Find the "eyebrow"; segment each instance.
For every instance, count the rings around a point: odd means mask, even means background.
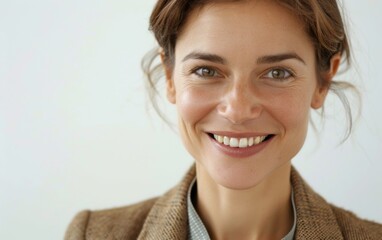
[[[257,59],[257,64],[266,64],[275,63],[290,59],[294,59],[299,61],[306,65],[305,61],[298,55],[297,54],[292,52],[293,53],[284,53],[280,54],[270,55],[263,56]],[[191,52],[191,53],[187,55],[183,58],[182,62],[184,62],[190,59],[204,60],[221,64],[226,64],[227,62],[224,58],[218,55],[214,54],[199,52]]]
[[[190,59],[204,60],[208,61],[222,64],[226,64],[228,62],[223,58],[219,56],[220,55],[206,53],[198,52],[191,52],[191,53],[184,57],[182,61],[184,62]]]
[[[306,65],[305,61],[298,55],[295,53],[282,53],[284,54],[280,54],[263,56],[257,59],[257,64],[264,64],[275,63],[290,59],[294,59],[299,61]]]

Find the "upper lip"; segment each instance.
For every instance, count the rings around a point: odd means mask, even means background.
[[[239,132],[221,131],[212,131],[207,133],[218,135],[220,136],[224,136],[236,138],[246,138],[250,137],[265,136],[270,135],[270,133],[251,132]]]

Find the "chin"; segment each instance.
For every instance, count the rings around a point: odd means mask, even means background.
[[[247,190],[255,187],[259,185],[265,181],[271,180],[272,181],[284,176],[290,172],[290,161],[284,160],[286,161],[275,162],[274,161],[272,165],[268,165],[273,162],[270,160],[265,161],[267,164],[255,164],[252,162],[244,160],[239,161],[236,163],[229,162],[229,163],[220,160],[219,163],[215,163],[209,162],[211,164],[203,165],[201,170],[216,184],[229,189],[236,190]]]
[[[265,179],[269,172],[264,170],[265,169],[260,170],[260,169],[256,167],[252,167],[245,164],[237,163],[239,164],[229,164],[229,166],[220,163],[218,166],[214,165],[215,166],[206,166],[205,170],[211,179],[217,184],[226,188],[234,190],[245,190],[250,189],[255,187],[259,184]]]

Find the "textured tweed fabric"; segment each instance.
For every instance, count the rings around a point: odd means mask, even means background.
[[[131,240],[135,239],[144,240],[157,240],[161,239],[170,240],[187,240],[188,234],[187,193],[190,185],[195,176],[195,167],[192,167],[181,182],[174,188],[165,194],[163,196],[125,207],[98,211],[85,211],[81,212],[74,218],[65,235],[65,240],[93,240],[97,239],[114,240]],[[339,240],[343,239],[350,240],[382,240],[382,225],[380,224],[358,218],[352,213],[329,204],[320,196],[311,189],[304,181],[294,168],[292,169],[291,176],[291,181],[294,192],[294,199],[297,216],[297,224],[295,234],[295,239],[331,239]]]

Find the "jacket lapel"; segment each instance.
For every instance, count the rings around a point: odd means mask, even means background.
[[[181,182],[174,188],[168,192],[155,203],[150,212],[146,220],[138,239],[143,240],[163,239],[170,240],[186,240],[188,236],[188,226],[187,203],[187,193],[190,185],[196,174],[194,165],[188,172]]]
[[[187,197],[187,192],[190,185],[195,176],[195,166],[193,166],[178,185],[156,201],[146,219],[138,239],[143,240],[165,239],[172,240],[186,240],[188,236]],[[334,214],[329,204],[323,198],[313,191],[309,185],[305,182],[296,170],[292,167],[291,177],[291,181],[294,193],[294,198],[297,215],[297,223],[295,235],[295,239],[331,239],[342,240],[343,237]]]
[[[296,207],[297,217],[297,225],[295,235],[295,239],[332,239],[341,240],[343,237],[335,216],[330,206],[323,198],[313,191],[309,185],[305,183],[297,171],[292,167],[291,180],[294,192],[294,199]]]

